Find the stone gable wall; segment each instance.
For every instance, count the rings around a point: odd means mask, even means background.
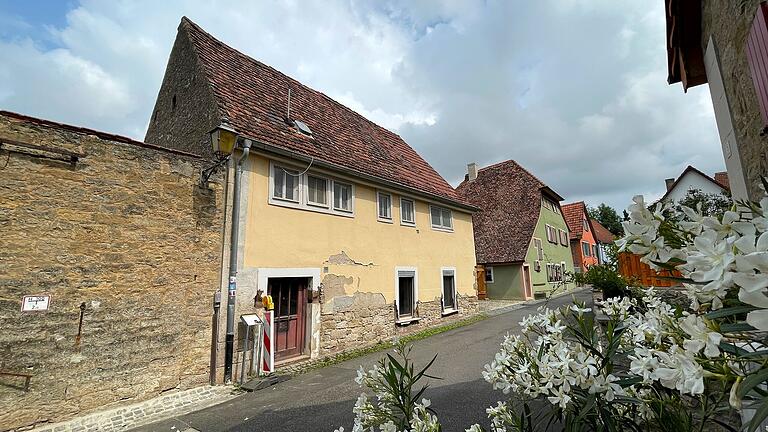
[[[73,164],[7,151],[7,145],[0,148],[0,324],[0,371],[32,374],[29,391],[23,390],[23,379],[0,375],[0,430],[23,428],[36,424],[56,422],[121,403],[144,400],[172,390],[198,386],[208,382],[211,339],[212,297],[219,287],[223,216],[221,176],[215,178],[209,190],[197,186],[203,160],[162,150],[147,148],[0,115],[0,137],[85,155]],[[22,295],[51,294],[50,309],[46,312],[20,312]],[[84,308],[81,337],[78,333],[81,304]]]
[[[760,0],[741,0],[737,1],[706,0],[702,2],[702,49],[705,53],[711,35],[717,46],[725,90],[729,100],[736,140],[747,183],[748,194],[752,198],[759,198],[762,193],[759,189],[760,177],[768,174],[768,135],[761,136],[763,125],[760,110],[749,67],[746,50],[746,43]]]

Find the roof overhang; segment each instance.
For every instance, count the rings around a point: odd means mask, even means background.
[[[665,0],[666,18],[666,37],[668,64],[668,83],[673,84],[681,82],[686,93],[688,88],[707,83],[702,45],[702,34],[701,30],[702,14],[701,0]]]
[[[550,196],[550,197],[555,199],[559,202],[564,200],[565,199],[548,186],[544,186],[540,188],[541,192],[545,194]]]
[[[259,151],[268,155],[273,155],[309,163],[311,162],[312,166],[362,179],[374,184],[388,187],[397,190],[403,191],[414,196],[417,196],[461,210],[472,213],[482,210],[477,207],[459,202],[434,194],[391,181],[367,174],[342,166],[321,160],[289,150],[255,139],[248,137],[242,137],[252,141],[251,151]]]

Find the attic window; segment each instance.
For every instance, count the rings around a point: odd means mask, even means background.
[[[308,125],[303,122],[298,120],[294,120],[294,124],[297,130],[301,133],[308,136],[312,136],[313,134],[311,130]]]

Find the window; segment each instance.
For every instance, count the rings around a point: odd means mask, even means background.
[[[401,224],[406,225],[415,225],[415,206],[414,201],[409,199],[401,198],[400,201],[400,206]]]
[[[584,231],[589,231],[589,223],[587,219],[584,219],[583,222],[584,227]]]
[[[440,207],[434,206],[430,206],[431,222],[431,227],[440,230],[446,230],[451,231],[453,230],[452,219],[452,214],[451,210]]]
[[[268,199],[269,204],[278,206],[349,217],[354,217],[354,184],[342,182],[314,172],[306,173],[304,168],[289,167],[280,163],[271,162]]]
[[[559,231],[560,239],[560,244],[564,246],[567,246],[568,244],[568,234],[565,230],[561,230]]]
[[[485,279],[486,283],[493,283],[494,281],[494,268],[491,266],[485,266]]]
[[[307,198],[308,204],[317,206],[328,207],[328,187],[329,181],[324,178],[308,175],[307,178],[307,192],[308,196]]]
[[[451,268],[441,268],[442,278],[442,304],[443,312],[455,312],[457,309],[455,282],[455,269]]]
[[[582,242],[582,252],[585,257],[590,257],[591,255],[590,251],[591,249],[589,243],[585,242]]]
[[[396,268],[396,302],[397,322],[410,321],[417,317],[416,309],[417,299],[417,272],[415,268]]]
[[[392,217],[392,202],[391,195],[381,192],[377,192],[378,207],[378,219],[386,221],[391,223]]]
[[[334,180],[333,195],[334,202],[333,209],[346,212],[352,212],[352,199],[353,195],[352,190],[352,185],[335,181]]]
[[[543,261],[543,248],[541,240],[537,238],[534,238],[534,246],[537,251],[537,260],[541,261],[542,259]]]
[[[299,195],[298,193],[300,177],[297,176],[298,171],[286,169],[280,166],[275,165],[273,171],[273,197],[284,200],[298,202],[299,200]]]
[[[547,278],[548,282],[562,282],[564,273],[564,263],[560,264],[554,263],[547,263]]]
[[[599,257],[598,249],[598,245],[594,244],[596,245],[593,245],[593,252],[592,256],[597,257]]]

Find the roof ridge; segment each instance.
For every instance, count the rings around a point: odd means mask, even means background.
[[[227,49],[232,51],[248,60],[257,64],[261,67],[267,68],[285,77],[298,86],[315,93],[327,99],[359,117],[367,122],[392,134],[403,139],[400,135],[374,122],[355,110],[338,101],[321,91],[304,84],[291,76],[265,63],[260,61],[249,55],[229,45],[205,30],[199,25],[184,15],[181,22],[191,26],[194,30],[199,32],[213,41],[217,44]],[[192,40],[193,47],[197,52],[197,47]]]
[[[521,169],[526,173],[532,177],[542,185],[542,187],[548,187],[546,183],[545,183],[534,174],[519,163],[514,159],[509,159],[507,160],[501,161],[487,166],[479,169],[478,172],[489,169],[498,167],[499,166],[510,163],[514,164]]]

